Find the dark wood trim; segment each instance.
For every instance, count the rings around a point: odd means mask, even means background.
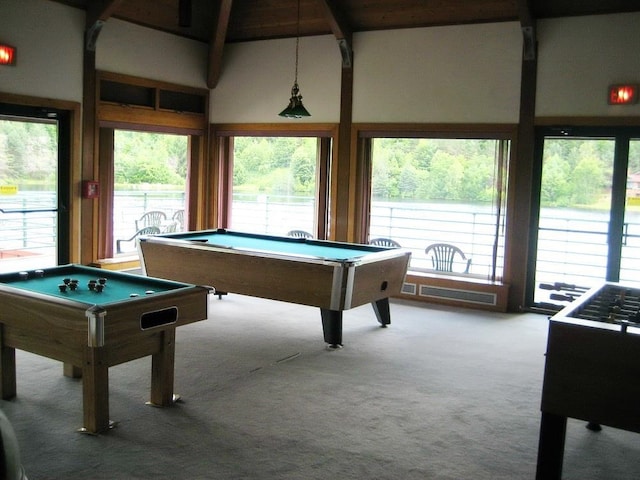
[[[111,186],[108,188],[101,188],[100,197],[98,201],[97,230],[97,255],[95,258],[101,259],[113,257],[113,215],[114,191],[112,187],[114,184],[114,130],[109,128],[100,128],[98,144],[99,152],[99,160],[98,172],[99,184],[104,187]]]
[[[189,160],[187,184],[187,195],[185,209],[185,229],[190,230],[204,229],[208,227],[207,218],[210,208],[210,204],[207,193],[206,182],[208,175],[207,162],[204,161],[207,154],[208,136],[194,135],[189,135],[187,157]]]
[[[507,213],[507,236],[505,240],[505,279],[511,286],[509,293],[508,307],[510,311],[519,311],[524,308],[526,301],[526,289],[528,270],[529,241],[531,224],[531,212],[533,187],[532,183],[534,164],[536,89],[537,83],[537,54],[530,59],[523,50],[523,56],[521,74],[521,86],[520,107],[517,143],[513,148],[516,154],[515,160],[510,163],[510,174],[509,197]]]
[[[224,47],[232,8],[233,0],[219,0],[218,7],[213,24],[211,38],[209,46],[208,64],[207,85],[209,89],[213,89],[217,86],[222,69],[222,60]]]
[[[82,127],[82,180],[94,180],[98,174],[97,162],[98,134],[97,111],[97,91],[98,85],[95,64],[95,52],[85,48],[83,62],[83,92],[82,115],[83,122]],[[86,200],[82,201],[81,252],[81,264],[89,264],[98,258],[97,230],[98,226],[98,208],[96,200]]]
[[[330,229],[329,233],[330,239],[338,241],[355,241],[355,233],[353,227],[355,215],[355,200],[356,196],[355,185],[355,164],[357,160],[352,154],[352,144],[351,134],[352,130],[353,88],[353,65],[347,68],[342,67],[341,86],[340,117],[337,144],[337,154],[333,160],[331,171],[332,176],[331,180],[330,223]]]
[[[327,227],[329,219],[329,182],[330,160],[332,156],[332,149],[333,143],[330,138],[323,137],[319,139],[318,146],[318,162],[316,172],[316,186],[317,190],[316,197],[318,202],[316,216],[317,238],[322,239],[327,239]]]
[[[358,191],[362,193],[357,196],[358,205],[356,208],[357,221],[355,225],[355,237],[357,242],[363,243],[367,243],[370,222],[371,200],[371,190],[372,168],[371,148],[372,138],[368,137],[359,137],[357,140],[357,145],[355,149],[357,158],[356,165],[357,165]],[[354,137],[358,136],[354,133]]]
[[[324,10],[325,18],[338,42],[338,44],[342,58],[342,68],[352,68],[353,64],[353,51],[352,44],[353,30],[342,9],[342,4],[340,8],[335,0],[323,0],[319,2],[321,8]]]
[[[71,138],[69,143],[71,147],[70,183],[68,187],[70,191],[71,201],[69,205],[69,230],[65,234],[69,236],[69,258],[71,262],[78,263],[82,262],[83,231],[81,227],[84,205],[93,201],[81,199],[81,182],[83,178],[82,161],[82,108],[80,103],[76,102],[29,96],[5,93],[0,92],[0,102],[9,104],[33,107],[41,107],[47,109],[61,110],[70,113],[70,132]]]
[[[592,127],[596,126],[611,127],[623,127],[628,126],[635,127],[640,126],[640,116],[622,116],[610,117],[588,116],[582,117],[544,116],[535,118],[535,126],[583,126]]]
[[[337,124],[325,123],[251,123],[247,124],[214,124],[215,137],[234,136],[288,136],[293,137],[298,136],[333,137],[337,137]]]
[[[89,52],[95,52],[98,36],[107,20],[111,17],[124,0],[95,0],[88,3],[86,7],[85,34],[85,50]]]
[[[513,139],[517,130],[517,124],[503,123],[485,123],[471,124],[455,123],[451,124],[429,123],[353,123],[354,129],[359,138],[368,138],[375,137],[379,138],[390,137],[423,138],[461,138],[484,138],[489,135],[495,139]]]

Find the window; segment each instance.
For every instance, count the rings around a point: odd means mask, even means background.
[[[316,229],[317,153],[317,139],[310,137],[235,137],[233,152],[233,192],[229,227],[235,230],[278,235],[285,235],[292,230],[304,230],[315,236]]]
[[[114,130],[114,178],[113,223],[114,253],[131,253],[136,251],[135,235],[138,231],[146,227],[156,227],[159,234],[185,230],[184,217],[186,201],[186,187],[188,167],[188,136],[120,130]]]
[[[412,251],[410,270],[450,275],[460,275],[494,281],[501,279],[504,261],[507,171],[510,146],[509,139],[489,138],[426,138],[397,137],[370,137],[371,167],[371,193],[369,219],[369,240],[382,237],[391,239]],[[462,251],[466,259],[456,256],[452,265],[443,271],[424,250],[429,246],[438,243],[452,244]]]
[[[214,162],[210,169],[214,182],[218,187],[210,213],[211,225],[217,227],[273,235],[286,235],[293,230],[302,230],[319,239],[327,239],[329,185],[329,167],[332,157],[333,139],[338,132],[334,124],[277,124],[247,126],[236,124],[220,124],[215,126],[215,151]]]
[[[70,172],[69,129],[69,115],[62,111],[34,107],[0,104],[0,228],[2,235],[0,242],[0,271],[14,271],[48,267],[67,262],[69,258],[69,209],[59,206],[68,206],[70,195],[68,185]]]
[[[634,287],[640,285],[638,280],[640,253],[640,207],[638,181],[640,170],[640,129],[620,127],[568,127],[564,128],[540,127],[537,133],[537,162],[540,166],[540,189],[537,208],[537,229],[533,232],[531,254],[532,273],[527,286],[528,305],[546,310],[556,311],[588,289],[600,285],[603,281],[618,282]]]

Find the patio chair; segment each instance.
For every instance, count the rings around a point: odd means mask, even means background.
[[[384,238],[380,237],[381,238],[375,238],[370,240],[369,243],[371,245],[379,246],[396,248],[400,248],[401,246],[399,243],[393,240],[388,238]]]
[[[305,231],[301,230],[290,230],[287,234],[287,236],[299,238],[313,238],[313,235]]]
[[[431,256],[433,269],[437,271],[448,272],[454,272],[454,265],[459,264],[463,265],[463,271],[460,273],[469,273],[471,262],[471,258],[467,258],[460,248],[454,245],[443,243],[437,243],[428,246],[425,250],[426,256]]]
[[[184,229],[184,210],[179,210],[175,211],[171,219],[175,222],[177,231],[183,231]]]
[[[148,211],[142,215],[139,219],[135,221],[136,231],[146,227],[153,226],[160,228],[162,223],[167,219],[166,214],[162,211]]]
[[[123,253],[121,247],[121,242],[130,242],[134,240],[139,236],[144,235],[154,235],[160,233],[160,228],[156,226],[150,226],[139,229],[132,237],[126,239],[120,239],[116,240],[116,249],[117,253]]]

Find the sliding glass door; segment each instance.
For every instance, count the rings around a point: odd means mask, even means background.
[[[67,134],[68,124],[64,113],[39,109],[0,104],[0,272],[6,272],[48,267],[68,261],[68,236],[58,234],[68,230],[68,191],[61,192],[60,186],[68,184],[69,158],[68,141],[60,140]]]
[[[640,145],[640,133],[627,129],[585,129],[545,129],[539,133],[537,144],[540,183],[536,234],[532,241],[533,265],[530,289],[533,305],[554,310],[562,307],[587,289],[606,281],[620,281],[633,286],[640,286]]]

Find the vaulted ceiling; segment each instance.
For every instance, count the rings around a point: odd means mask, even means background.
[[[536,19],[570,16],[640,11],[640,2],[636,0],[300,0],[300,20],[298,33],[297,12],[297,0],[50,0],[87,10],[88,6],[99,11],[109,11],[111,17],[209,43],[221,27],[225,29],[225,42],[238,42],[299,36],[332,34],[338,28],[351,32],[491,22],[518,21],[527,16]]]
[[[49,0],[85,10],[87,14],[87,49],[94,49],[101,28],[108,19],[113,18],[207,43],[209,47],[207,86],[215,89],[220,74],[224,45],[228,43],[314,35],[335,35],[343,58],[343,67],[351,65],[351,41],[354,32],[480,23],[517,21],[521,25],[524,38],[524,58],[535,56],[535,23],[537,19],[640,11],[640,1],[636,0]]]

